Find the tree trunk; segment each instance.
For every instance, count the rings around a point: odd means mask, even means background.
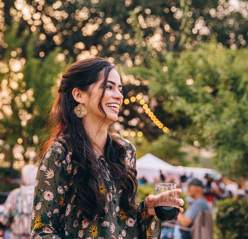
[[[12,18],[10,14],[10,8],[14,6],[14,4],[15,0],[5,0],[3,1],[4,3],[4,12],[5,24],[9,25],[9,27],[12,23]]]
[[[10,144],[9,153],[9,160],[10,164],[9,171],[10,174],[9,174],[11,178],[12,180],[14,176],[13,164],[14,164],[13,148],[12,144],[11,146]]]

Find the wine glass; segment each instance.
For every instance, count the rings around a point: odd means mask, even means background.
[[[160,220],[164,221],[168,221],[175,220],[177,217],[179,213],[179,208],[174,206],[175,205],[172,205],[168,206],[158,206],[154,208],[155,210],[156,215]],[[157,183],[155,186],[155,195],[160,193],[169,191],[177,189],[177,185],[174,183]],[[172,196],[170,193],[170,199],[174,198],[178,198],[178,195],[175,191]]]

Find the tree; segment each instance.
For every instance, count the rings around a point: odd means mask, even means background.
[[[216,152],[216,164],[222,172],[234,176],[247,173],[247,159],[248,112],[247,100],[248,94],[248,61],[248,49],[233,50],[218,46],[219,45],[215,42],[198,45],[194,47],[181,52],[179,55],[167,54],[164,63],[154,60],[151,63],[149,67],[136,67],[131,70],[144,79],[150,79],[148,87],[150,96],[163,99],[163,112],[160,113],[165,116],[165,121],[171,130],[171,137],[181,141],[207,148]],[[172,115],[172,117],[166,118],[166,115]]]
[[[30,35],[25,30],[21,36],[17,37],[19,24],[15,24],[10,28],[6,30],[4,40],[8,47],[0,62],[1,67],[0,78],[1,97],[0,124],[1,153],[5,154],[5,159],[11,162],[11,168],[15,159],[19,159],[27,161],[34,158],[35,152],[34,146],[38,144],[44,134],[44,129],[47,123],[47,113],[53,97],[53,88],[56,87],[56,80],[67,65],[63,61],[63,55],[59,54],[60,50],[59,47],[52,52],[44,59],[33,57],[34,50],[37,43],[37,38],[35,34]],[[26,58],[23,58],[21,53],[25,51]]]
[[[141,92],[149,106],[163,125],[173,130],[172,136],[176,141],[186,134],[185,128],[192,127],[192,116],[181,110],[173,111],[168,109],[163,111],[163,105],[166,98],[162,93],[159,97],[153,96],[148,101],[148,87],[151,93],[158,86],[154,83],[160,78],[161,83],[166,76],[167,66],[160,67],[164,60],[164,54],[168,55],[167,59],[181,54],[186,49],[195,45],[200,41],[207,41],[214,37],[219,44],[234,48],[246,47],[248,38],[246,21],[247,9],[247,1],[238,1],[241,7],[234,6],[230,0],[213,1],[193,0],[159,0],[155,2],[146,0],[136,1],[127,0],[123,1],[103,0],[95,0],[87,1],[79,0],[53,1],[49,0],[41,1],[30,0],[24,1],[10,0],[12,1],[0,0],[0,59],[10,60],[9,53],[18,51],[9,50],[14,41],[4,44],[2,40],[4,25],[10,26],[17,22],[19,26],[15,33],[16,38],[20,40],[24,31],[26,40],[20,45],[23,50],[18,52],[18,57],[29,65],[29,58],[28,51],[29,47],[28,34],[35,32],[37,36],[35,46],[32,50],[32,59],[29,66],[36,65],[23,73],[25,78],[32,71],[32,76],[40,70],[48,57],[53,55],[60,46],[60,53],[64,54],[67,62],[71,56],[74,60],[94,56],[108,57],[113,62],[128,66],[141,65],[142,75],[134,70],[132,74],[136,75],[135,86],[131,81],[125,87],[125,96],[129,98]],[[125,110],[121,116],[122,126],[126,129],[142,130],[149,141],[156,139],[163,133],[155,124],[151,124],[150,119],[141,106],[138,100],[130,104],[125,105]],[[151,58],[159,59],[157,63],[153,62],[154,71],[149,68]],[[42,83],[36,82],[33,88],[40,87]],[[2,74],[8,78],[9,72]],[[171,84],[168,84],[171,89],[176,91]],[[47,69],[52,68],[50,63]],[[179,99],[183,101],[179,105],[184,103],[184,99]],[[171,64],[177,64],[170,60]],[[55,72],[49,75],[55,76]],[[30,85],[34,83],[28,81]]]
[[[248,40],[246,19],[247,13],[247,1],[236,1],[241,6],[236,6],[228,0],[217,1],[213,0],[209,1],[199,0],[170,0],[166,1],[162,0],[153,1],[147,0],[134,1],[130,0],[121,1],[105,0],[96,0],[86,1],[80,0],[74,1],[53,1],[49,0],[41,1],[29,0],[25,1],[1,0],[2,14],[5,20],[5,24],[10,25],[17,20],[20,24],[20,32],[28,29],[29,32],[37,32],[40,42],[35,51],[36,56],[47,54],[58,46],[61,46],[65,54],[72,56],[75,60],[77,56],[84,57],[88,55],[94,55],[109,57],[116,62],[137,63],[140,58],[133,53],[136,45],[134,38],[135,33],[131,27],[132,23],[131,12],[135,12],[144,35],[142,45],[151,44],[156,51],[156,54],[162,55],[169,51],[180,51],[187,47],[188,43],[192,44],[196,41],[208,40],[214,36],[219,42],[227,46],[236,47],[243,47],[247,45]]]

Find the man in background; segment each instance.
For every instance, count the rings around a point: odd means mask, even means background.
[[[186,227],[190,227],[193,223],[199,212],[199,211],[204,210],[210,211],[209,210],[206,199],[204,197],[204,192],[203,183],[198,179],[195,178],[191,180],[188,186],[188,195],[192,198],[193,198],[192,202],[184,214],[179,214],[178,219],[179,222],[181,226]]]

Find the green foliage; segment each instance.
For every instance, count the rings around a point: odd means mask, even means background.
[[[0,167],[0,181],[1,181],[6,178],[9,177],[9,170],[8,168]],[[18,170],[14,169],[13,172],[13,178],[17,179],[21,178],[21,172]]]
[[[156,140],[152,142],[148,141],[145,137],[139,138],[130,138],[131,141],[135,144],[137,152],[137,158],[139,158],[148,153],[150,153],[163,160],[171,164],[176,165],[185,165],[188,163],[185,159],[185,153],[181,151],[181,145],[180,141],[174,139],[165,134],[163,135],[162,135]]]
[[[248,90],[247,86],[248,66],[248,49],[237,50],[232,50],[218,47],[214,42],[209,44],[201,44],[197,48],[183,52],[178,59],[168,60],[168,73],[172,86],[168,88],[166,81],[163,85],[167,96],[165,110],[175,113],[180,112],[191,119],[191,126],[187,127],[188,139],[192,140],[198,140],[202,146],[207,147],[214,148],[217,153],[216,160],[217,164],[223,173],[228,173],[232,175],[238,174],[246,172],[247,168],[243,167],[244,171],[237,166],[247,161],[247,143],[245,138],[247,133],[247,113],[248,115],[247,98]],[[153,94],[158,94],[154,90]]]
[[[155,111],[159,118],[171,131],[170,137],[179,141],[192,144],[196,142],[202,147],[216,151],[215,161],[220,171],[234,177],[247,172],[247,167],[248,153],[247,149],[248,121],[248,108],[247,104],[248,90],[248,48],[236,50],[221,47],[215,42],[210,43],[201,44],[183,51],[179,54],[168,53],[165,57],[165,61],[161,62],[154,58],[148,67],[141,66],[132,68],[129,72],[135,76],[148,81],[149,94],[151,99],[158,99]],[[156,108],[163,108],[159,113]]]
[[[136,197],[136,202],[139,203],[143,200],[149,195],[154,195],[154,191],[155,185],[153,184],[144,184],[142,185],[138,185]]]
[[[52,51],[43,59],[34,57],[35,49],[38,43],[38,37],[34,34],[29,35],[27,30],[19,37],[18,30],[19,25],[16,23],[10,28],[7,27],[4,36],[4,44],[9,45],[5,51],[0,60],[2,67],[0,74],[0,88],[3,93],[1,96],[0,125],[0,138],[3,142],[0,149],[5,155],[5,159],[12,164],[14,159],[16,159],[28,161],[34,157],[34,148],[44,135],[44,131],[47,121],[48,111],[50,110],[53,97],[53,87],[56,91],[56,83],[59,78],[59,74],[65,70],[66,64],[63,60],[63,56],[59,47]],[[20,153],[12,153],[18,151]]]
[[[20,185],[16,183],[12,183],[11,180],[9,172],[9,168],[6,168],[0,167],[0,192],[9,192],[14,189],[20,186]],[[16,179],[20,179],[21,177],[21,172],[18,170],[13,170],[13,175],[12,177]]]
[[[248,238],[248,213],[247,215],[248,207],[248,202],[244,200],[227,199],[222,201],[218,201],[217,206],[216,221],[215,221],[217,229],[217,234],[219,239],[231,239]]]
[[[90,1],[39,1],[29,0],[25,1],[26,8],[31,8],[30,17],[22,13],[22,8],[18,7],[17,0],[1,0],[4,2],[3,17],[7,25],[12,25],[16,15],[21,19],[19,21],[21,25],[19,33],[26,29],[30,32],[37,32],[41,38],[35,52],[37,57],[40,52],[45,52],[46,55],[58,46],[66,50],[67,54],[73,56],[74,59],[85,50],[90,52],[94,55],[99,55],[109,57],[113,57],[119,62],[125,62],[128,58],[133,60],[137,57],[135,53],[136,43],[134,39],[136,34],[144,36],[141,43],[144,45],[148,43],[152,45],[158,55],[163,54],[167,51],[178,51],[184,49],[187,43],[192,43],[201,40],[210,40],[213,36],[224,45],[242,47],[247,45],[248,35],[247,37],[246,1],[242,1],[240,8],[234,8],[229,0],[218,1],[210,0],[209,1],[199,0],[159,0],[155,2],[149,0],[135,1],[116,1],[112,0]],[[141,32],[136,33],[133,28],[134,22],[130,13],[136,13]],[[83,46],[76,45],[83,42]]]
[[[8,72],[0,71],[1,87],[3,91],[2,81],[7,80],[8,93],[12,100],[1,100],[0,105],[4,104],[4,111],[12,110],[12,114],[0,111],[0,137],[5,143],[1,149],[9,161],[13,161],[12,151],[16,146],[17,139],[22,138],[22,156],[28,161],[28,148],[34,147],[33,131],[40,141],[43,136],[43,130],[47,120],[46,115],[53,97],[52,88],[60,72],[65,70],[66,64],[62,61],[56,61],[58,53],[64,52],[67,59],[71,57],[75,60],[80,54],[113,58],[117,63],[122,62],[137,65],[143,63],[142,67],[134,68],[128,72],[134,75],[139,84],[127,84],[124,89],[125,97],[135,96],[139,91],[146,97],[149,83],[150,107],[160,121],[171,130],[169,137],[160,137],[154,148],[155,155],[168,159],[177,164],[185,162],[184,155],[178,150],[183,143],[199,142],[200,146],[217,152],[216,161],[221,171],[234,176],[248,171],[247,165],[248,155],[246,151],[248,135],[246,131],[247,123],[247,49],[233,50],[217,47],[217,43],[196,45],[197,41],[206,41],[214,37],[219,44],[239,48],[247,46],[248,41],[246,11],[247,0],[239,2],[241,8],[234,8],[231,1],[178,0],[138,1],[115,1],[111,0],[93,1],[37,1],[29,0],[25,2],[31,10],[29,19],[16,4],[17,0],[3,1],[0,13],[6,24],[4,35],[4,43],[1,38],[0,47],[1,61],[7,66]],[[121,113],[123,127],[142,131],[149,142],[157,138],[163,133],[148,118],[138,103],[125,106],[125,113]],[[22,68],[17,73],[9,68],[9,61],[14,60],[22,60]],[[21,17],[17,25],[15,22],[15,16]],[[187,83],[189,79],[193,79],[193,85]],[[25,100],[25,93],[30,96]],[[149,66],[149,58],[153,60]],[[132,120],[137,120],[135,126]],[[1,24],[0,29],[5,29]],[[162,58],[166,53],[166,59]]]
[[[16,188],[20,187],[20,185],[15,183],[11,183],[4,181],[3,185],[1,182],[0,185],[0,192],[9,192]]]

